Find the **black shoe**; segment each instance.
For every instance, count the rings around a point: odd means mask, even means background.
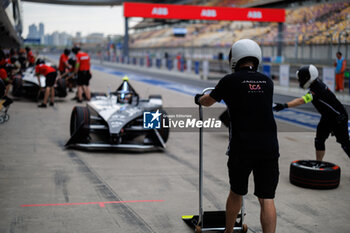
[[[82,103],[84,101],[77,99],[77,103]]]
[[[52,102],[51,101],[49,105],[51,106],[54,106],[54,103]]]
[[[43,103],[37,106],[40,108],[46,108],[47,106],[47,105]]]

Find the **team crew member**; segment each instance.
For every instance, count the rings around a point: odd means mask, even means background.
[[[36,63],[37,64],[35,69],[39,84],[39,86],[41,86],[40,79],[40,75],[46,76],[45,77],[45,90],[44,99],[42,104],[38,105],[38,107],[42,108],[46,108],[49,95],[51,96],[50,105],[51,106],[55,105],[54,104],[54,100],[55,94],[54,85],[56,80],[57,74],[57,70],[52,67],[44,64],[46,63],[41,59],[38,59]]]
[[[35,62],[35,58],[33,54],[33,52],[32,52],[30,47],[26,47],[25,49],[27,53],[27,59],[29,68],[30,67],[34,66]]]
[[[88,54],[84,52],[80,51],[80,47],[75,47],[71,50],[76,56],[76,60],[75,73],[77,73],[77,82],[78,88],[77,92],[78,102],[82,102],[83,99],[82,95],[83,91],[87,100],[89,101],[91,97],[89,85],[89,82],[91,78],[90,67],[90,58]]]
[[[13,103],[13,100],[7,96],[10,88],[10,84],[13,82],[9,79],[8,74],[5,68],[6,66],[5,55],[1,49],[0,50],[0,71],[1,89],[2,94],[1,92],[0,99],[6,100],[5,101],[3,104],[4,107],[8,107],[9,105]]]
[[[335,64],[334,62],[335,70],[336,76],[335,74],[336,82],[336,91],[344,92],[344,74],[346,67],[346,60],[342,57],[342,53],[338,51],[336,54],[336,58],[337,57]]]
[[[70,67],[66,72],[66,73],[62,75],[62,79],[63,78],[65,77],[68,89],[69,89],[69,92],[73,92],[73,87],[75,86],[76,74],[74,73],[75,69],[75,65],[76,61],[74,58],[69,58],[68,61],[68,65],[69,63]],[[76,97],[75,97],[76,99],[78,98]]]
[[[321,119],[317,127],[315,142],[316,156],[316,160],[322,161],[325,155],[325,142],[331,133],[335,135],[337,142],[340,143],[343,149],[350,158],[350,144],[348,132],[348,115],[344,107],[329,88],[318,78],[318,69],[313,65],[309,65],[303,66],[297,71],[297,77],[301,88],[309,89],[308,93],[304,96],[283,104],[277,103],[273,110],[278,111],[288,108],[294,107],[311,102],[321,115]]]
[[[271,233],[275,232],[276,226],[276,211],[274,203],[275,191],[278,183],[279,171],[278,164],[279,152],[276,125],[272,109],[273,83],[271,79],[257,71],[258,66],[261,61],[261,49],[257,43],[248,39],[244,39],[238,41],[232,45],[229,56],[229,62],[233,73],[227,75],[221,79],[213,91],[209,94],[203,95],[196,95],[195,102],[205,106],[210,106],[216,102],[224,101],[228,108],[230,124],[230,140],[227,152],[228,158],[228,166],[230,185],[230,191],[227,199],[226,208],[226,228],[225,233],[232,233],[235,221],[242,204],[242,196],[247,194],[248,188],[248,178],[252,170],[254,175],[255,190],[254,194],[258,197],[259,202],[261,206],[261,224],[264,233]]]
[[[58,71],[59,69],[60,75],[61,75],[65,74],[71,67],[69,63],[68,63],[70,51],[69,49],[64,49],[64,52],[61,54],[59,62],[59,66]]]
[[[0,78],[3,82],[6,88],[5,93],[4,97],[5,96],[7,96],[10,87],[11,81],[8,76],[7,72],[4,66],[5,65],[0,65]]]

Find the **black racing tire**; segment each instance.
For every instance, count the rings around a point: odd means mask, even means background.
[[[70,123],[70,135],[72,136],[75,132],[81,125],[82,124],[85,126],[89,126],[90,124],[90,113],[88,108],[86,107],[75,106],[72,111]],[[82,129],[81,134],[79,137],[82,139],[86,139],[89,135],[89,131],[87,130],[83,130]]]
[[[61,97],[65,97],[67,96],[67,92],[66,81],[64,78],[60,78],[57,80],[56,95],[56,96]]]
[[[91,98],[94,98],[100,96],[107,97],[107,94],[102,92],[92,92],[91,94]]]
[[[162,96],[160,95],[149,95],[149,99],[162,99]]]
[[[333,189],[338,187],[340,182],[340,176],[341,172],[340,167],[332,163],[328,162],[313,160],[298,160],[291,163],[290,168],[290,182],[295,185],[300,187],[314,189]]]
[[[20,78],[15,78],[13,79],[12,88],[12,95],[16,97],[20,97],[22,94],[22,79]]]
[[[166,143],[169,137],[170,130],[168,129],[170,128],[164,128],[162,124],[164,122],[168,127],[169,123],[169,117],[168,119],[167,114],[165,110],[161,109],[160,112],[162,113],[161,118],[161,127],[158,131],[162,138],[164,142],[165,143]]]

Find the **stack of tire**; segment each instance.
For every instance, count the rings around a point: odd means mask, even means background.
[[[295,185],[301,187],[305,188],[318,189],[333,189],[338,187],[340,182],[340,176],[341,172],[340,167],[332,163],[328,162],[313,160],[298,160],[292,162],[290,166],[290,182]]]

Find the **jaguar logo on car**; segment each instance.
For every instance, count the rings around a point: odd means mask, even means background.
[[[155,15],[164,16],[168,15],[168,8],[164,7],[154,7],[152,10],[152,15]]]

